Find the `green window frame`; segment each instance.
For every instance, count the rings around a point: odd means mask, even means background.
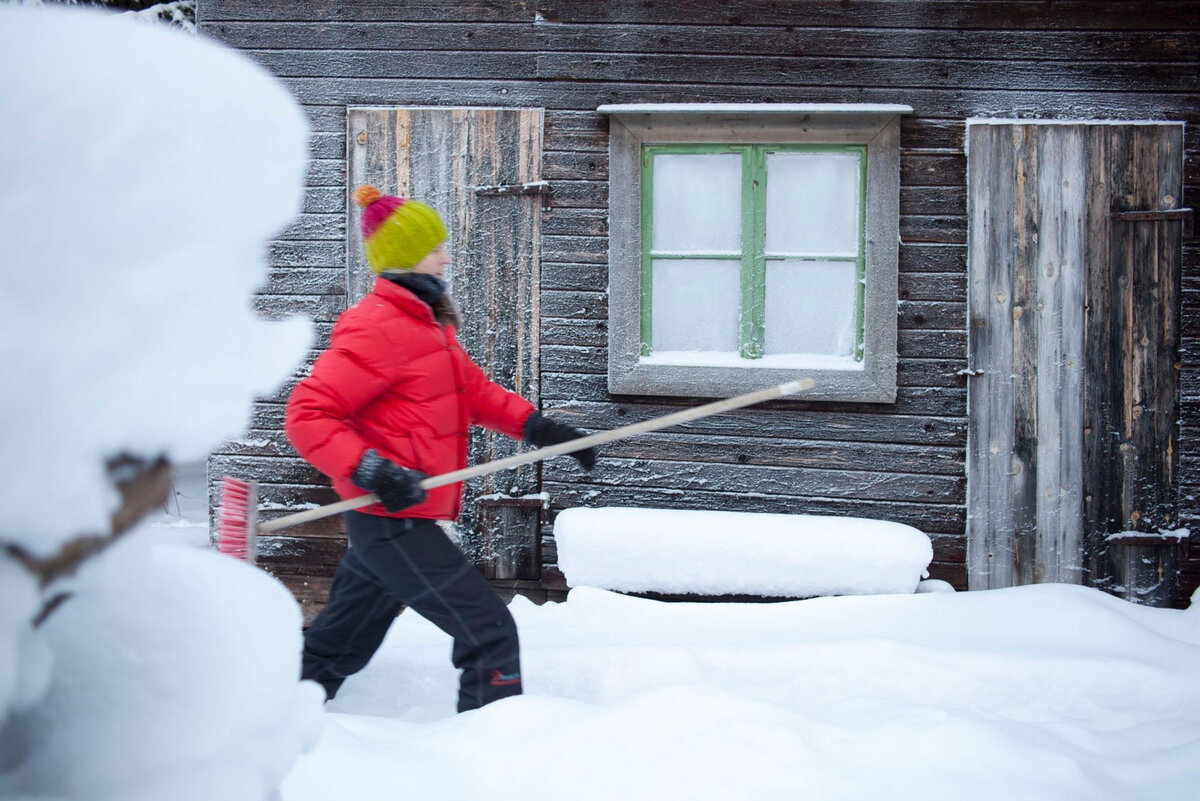
[[[740,262],[740,300],[739,354],[743,359],[762,359],[765,349],[766,283],[767,261],[787,259],[802,262],[851,262],[855,263],[854,360],[861,361],[864,353],[864,300],[866,277],[867,148],[865,144],[664,144],[642,145],[640,162],[641,282],[641,355],[652,356],[653,314],[653,264],[655,260],[678,259],[736,260]],[[767,158],[770,153],[852,153],[858,158],[858,194],[856,252],[852,254],[807,252],[801,253],[771,253],[766,250],[766,209],[768,180]],[[742,159],[741,176],[741,253],[712,253],[699,251],[686,253],[657,251],[653,249],[654,162],[659,154],[683,155],[740,154]]]
[[[596,110],[609,118],[607,389],[613,396],[726,397],[805,376],[816,380],[807,401],[895,403],[898,389],[900,121],[913,108],[898,104],[842,104],[634,103],[602,105]],[[722,192],[714,206],[691,212],[682,207],[663,207],[663,159],[658,160],[661,225],[668,224],[670,235],[657,244],[699,258],[690,249],[725,250],[739,259],[726,270],[720,261],[673,262],[653,259],[653,187],[656,177],[646,156],[657,153],[731,153],[745,154],[743,191],[750,193],[737,220],[738,160],[722,155],[710,181],[706,172],[687,173],[687,158],[672,157],[673,192]],[[828,182],[810,191],[801,183],[809,162],[784,152],[847,152],[859,156],[859,227],[853,227],[848,215],[819,224],[807,209],[829,202],[852,204],[852,166],[838,160]],[[767,244],[780,250],[840,251],[857,259],[853,266],[772,261],[782,254],[765,251]],[[763,249],[738,249],[741,230],[759,231],[752,239]],[[689,303],[706,304],[704,326],[697,326]],[[765,181],[763,166],[788,181],[782,187]],[[689,284],[689,275],[702,272],[720,283]],[[684,293],[654,302],[655,279],[659,292]],[[746,315],[736,294],[745,278]],[[827,173],[819,158],[812,160],[822,175]],[[788,230],[789,217],[799,226]]]

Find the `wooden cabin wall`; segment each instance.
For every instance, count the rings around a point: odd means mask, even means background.
[[[635,0],[519,0],[508,2],[199,0],[199,31],[240,49],[280,77],[304,105],[314,130],[304,214],[271,244],[272,277],[256,302],[266,314],[309,313],[325,339],[344,302],[346,105],[520,106],[545,108],[544,178],[552,183],[552,208],[542,217],[542,404],[586,428],[608,428],[687,406],[694,400],[610,396],[606,389],[607,120],[594,113],[600,104],[647,102],[750,102],[903,103],[915,109],[901,124],[899,391],[895,405],[778,403],[606,447],[590,477],[547,463],[542,478],[555,510],[576,505],[616,504],[854,515],[891,519],[920,527],[934,539],[932,575],[965,589],[966,275],[965,121],[973,116],[1092,120],[1172,120],[1185,122],[1185,205],[1195,206],[1200,176],[1200,2],[1015,2],[911,0],[780,2],[725,0],[651,4]],[[331,500],[320,481],[291,455],[278,429],[288,388],[256,405],[252,431],[215,457],[221,467],[254,469],[273,477],[267,494],[283,505]],[[1200,246],[1185,238],[1183,269],[1182,523],[1200,525]],[[280,569],[294,583],[317,582],[336,552],[314,547]],[[1179,604],[1200,581],[1199,541],[1185,552]]]

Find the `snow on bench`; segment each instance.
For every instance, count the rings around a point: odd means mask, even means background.
[[[933,557],[929,536],[913,527],[888,521],[824,516],[610,507],[567,509],[558,514],[554,526],[559,565],[570,586],[588,586],[624,592],[705,595],[752,595],[795,598],[830,595],[855,595],[915,592]]]

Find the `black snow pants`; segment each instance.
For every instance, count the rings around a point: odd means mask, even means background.
[[[346,677],[363,669],[380,645],[392,621],[405,604],[453,637],[452,663],[461,670],[458,712],[467,711],[522,692],[517,626],[506,606],[435,521],[377,516],[353,511],[343,514],[350,546],[335,573],[329,602],[305,633],[301,678],[316,680],[325,688],[328,698],[333,698]]]

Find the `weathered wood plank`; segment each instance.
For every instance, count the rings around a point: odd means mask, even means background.
[[[606,237],[608,233],[608,211],[603,209],[556,208],[545,214],[542,229],[544,234],[556,236],[591,236]]]
[[[263,484],[286,484],[315,486],[328,485],[328,479],[316,469],[299,458],[248,456],[239,456],[220,454],[214,454],[209,461],[209,474],[237,476],[247,478],[251,477]]]
[[[246,21],[335,22],[413,21],[418,22],[532,22],[536,10],[529,0],[513,0],[509,2],[486,2],[478,0],[448,4],[433,0],[411,0],[399,4],[386,0],[358,0],[349,4],[334,0],[310,0],[304,3],[296,3],[289,0],[204,0],[197,17],[201,27],[210,22],[238,20]]]
[[[560,345],[607,346],[607,320],[599,319],[585,319],[553,318],[545,315],[541,321],[541,340],[544,345],[556,344]]]
[[[782,25],[847,28],[977,29],[1051,30],[1195,30],[1200,28],[1200,8],[1159,0],[1107,0],[1103,2],[1064,0],[1049,5],[1033,0],[1000,3],[972,2],[945,3],[934,0],[914,0],[910,2],[890,2],[886,0],[861,0],[849,5],[838,3],[758,3],[750,1],[702,0],[684,5],[671,6],[647,5],[639,0],[615,0],[601,4],[578,3],[571,0],[540,0],[537,11],[547,22],[609,24],[626,23],[685,24],[698,20],[737,26]]]
[[[332,268],[282,267],[271,270],[268,281],[262,291],[264,295],[336,295],[345,297],[346,286],[345,281],[345,270],[341,268]]]
[[[1034,580],[1079,583],[1083,580],[1083,521],[1081,516],[1083,481],[1083,415],[1085,283],[1085,254],[1083,246],[1085,203],[1084,128],[1077,126],[1047,126],[1039,130],[1037,184],[1036,255],[1030,271],[1036,276],[1036,422],[1038,439],[1036,449],[1036,532]]]
[[[608,177],[608,153],[555,151],[546,153],[544,165],[544,177],[551,182],[573,180],[605,181]]]
[[[475,78],[484,75],[501,75],[509,79],[531,80],[538,78],[535,60],[523,53],[422,50],[405,50],[399,40],[395,49],[388,51],[332,49],[308,50],[243,50],[274,74],[284,78],[308,77],[349,78],[368,75],[378,78],[421,78],[445,80]]]
[[[237,437],[226,441],[213,448],[210,453],[233,456],[246,456],[299,458],[290,444],[284,431],[277,429],[249,429]]]
[[[961,505],[842,499],[808,498],[757,493],[722,493],[705,490],[640,487],[634,489],[619,485],[607,486],[546,480],[543,487],[551,495],[553,512],[572,507],[626,506],[658,508],[705,509],[703,510],[829,515],[887,520],[910,525],[927,533],[962,534],[965,512]]]
[[[1125,531],[1151,531],[1170,527],[1178,517],[1178,353],[1179,341],[1178,306],[1180,251],[1177,226],[1103,219],[1111,208],[1118,211],[1159,207],[1165,196],[1180,196],[1182,130],[1172,126],[1132,126],[1106,130],[1097,135],[1097,145],[1107,172],[1106,192],[1088,212],[1098,218],[1093,225],[1107,231],[1107,271],[1089,276],[1088,291],[1089,323],[1086,336],[1089,372],[1085,411],[1088,423],[1085,510],[1092,581],[1111,584],[1121,596],[1137,601],[1141,577],[1130,572],[1131,563],[1109,548],[1104,536]]]
[[[1008,61],[1000,69],[983,59],[931,59],[857,58],[849,71],[841,58],[764,55],[709,55],[700,50],[688,54],[540,53],[536,55],[536,77],[541,80],[618,81],[622,82],[755,83],[762,85],[807,85],[853,87],[901,84],[917,88],[976,89],[1004,88],[1036,91],[1053,90],[1121,91],[1132,87],[1128,67],[1122,63],[1071,61],[1060,62]],[[1191,63],[1147,62],[1138,66],[1138,79],[1169,92],[1193,92],[1200,88],[1200,79]],[[382,68],[379,77],[408,77],[408,66],[388,69],[381,59],[355,59]],[[467,61],[469,54],[462,53],[457,55]],[[420,61],[410,57],[402,61]]]
[[[553,207],[601,209],[607,209],[608,197],[608,186],[607,181],[593,181],[556,179],[550,183],[550,202]]]
[[[330,104],[304,104],[302,107],[314,132],[335,133],[344,136],[346,128],[346,106],[342,104]]]
[[[901,300],[916,301],[948,301],[956,303],[965,303],[967,292],[967,279],[964,273],[902,273],[898,280],[898,296]]]
[[[306,185],[311,187],[316,186],[345,186],[346,181],[345,164],[344,158],[330,158],[326,159],[310,159],[306,176]]]
[[[346,151],[346,144],[344,131],[331,132],[319,131],[313,131],[309,140],[309,157],[313,159],[340,159],[345,157]]]
[[[313,320],[332,322],[346,309],[346,296],[340,293],[329,295],[276,294],[256,294],[252,300],[252,307],[263,316],[274,319],[281,319],[298,314],[306,316]]]
[[[972,478],[967,491],[968,571],[971,588],[1003,587],[1012,584],[1012,562],[1009,541],[1014,525],[1009,486],[1012,473],[1012,403],[1005,377],[1011,375],[1013,363],[1010,302],[1012,256],[1009,249],[1015,238],[1012,209],[1016,208],[1014,150],[1009,131],[1001,126],[974,126],[968,129],[972,181],[968,186],[968,214],[973,235],[969,248],[970,282],[969,287],[970,361],[984,372],[973,379],[968,398],[972,434],[968,443],[968,473]]]
[[[901,359],[914,358],[946,358],[967,361],[967,336],[965,331],[924,331],[900,330],[898,338],[898,354]]]
[[[542,313],[548,317],[576,319],[605,319],[607,315],[607,298],[605,292],[562,291],[543,289],[541,293]]]
[[[577,264],[553,262],[543,262],[541,270],[542,286],[544,290],[588,291],[602,291],[606,289],[608,280],[608,269],[606,264]]]
[[[657,432],[618,441],[601,447],[600,454],[603,459],[628,459],[646,461],[698,462],[716,464],[730,464],[839,470],[845,471],[868,470],[884,473],[913,473],[964,477],[965,473],[964,454],[960,448],[893,444],[833,442],[810,440],[784,440],[750,436],[726,437]]]
[[[967,275],[967,250],[965,246],[928,243],[915,244],[902,242],[900,246],[899,269],[901,274],[925,272],[950,273],[956,272]]]
[[[1016,116],[1091,119],[1168,119],[1192,122],[1200,121],[1200,92],[1159,93],[1136,91],[1077,91],[990,89],[917,89],[886,86],[867,87],[855,92],[855,102],[908,104],[918,113],[941,117]],[[679,102],[682,97],[691,102],[846,102],[844,87],[743,84],[684,84],[545,81],[523,82],[487,75],[478,79],[454,81],[452,99],[457,104],[473,106],[533,106],[564,111],[588,111],[602,104]],[[348,99],[363,105],[387,106],[402,96],[409,105],[446,104],[448,96],[445,80],[365,78],[281,78],[303,104],[325,105]]]
[[[268,247],[268,253],[271,265],[282,267],[344,267],[346,263],[346,247],[344,242],[334,241],[294,241],[280,240],[271,242]]]
[[[966,193],[965,186],[948,187],[942,186],[918,186],[902,185],[900,192],[900,215],[933,215],[966,217]],[[962,224],[965,230],[965,219]]]
[[[933,149],[962,151],[964,146],[965,132],[965,122],[961,119],[949,119],[912,115],[905,115],[901,121],[901,146],[902,152],[914,149]],[[955,32],[955,36],[961,38],[961,34]]]
[[[910,187],[919,186],[964,186],[966,182],[966,157],[960,153],[917,153],[901,155],[901,185]]]
[[[273,574],[294,575],[304,575],[322,577],[332,576],[347,547],[344,539],[340,537],[306,537],[289,534],[265,534],[258,539],[257,564]]]
[[[1012,370],[1010,383],[1006,384],[1012,403],[1012,417],[998,422],[1012,426],[1012,472],[1007,482],[1014,517],[1010,543],[1012,565],[1011,584],[1033,583],[1037,541],[1037,449],[1041,434],[1038,427],[1036,386],[1039,365],[1034,320],[1034,300],[1039,274],[1036,237],[1038,202],[1036,190],[1040,165],[1037,157],[1038,129],[1014,126],[1015,164],[1015,206],[1012,210],[1014,239],[1007,254],[1010,260],[1009,301],[994,308],[994,314],[1008,313],[1012,318],[1002,323],[1012,342]],[[992,206],[993,215],[1003,207]],[[1050,439],[1054,432],[1046,431],[1044,435]]]
[[[952,330],[965,328],[965,324],[967,312],[965,303],[955,302],[944,302],[900,300],[898,304],[898,323],[900,328]]]
[[[315,187],[306,187],[302,212],[308,214],[344,214],[346,202],[346,191],[342,186],[333,187],[317,186]]]
[[[343,240],[346,234],[344,214],[317,214],[303,213],[296,216],[289,225],[278,234],[276,238],[280,240]]]
[[[966,422],[961,419],[920,414],[904,414],[834,411],[815,403],[800,407],[778,408],[771,405],[715,416],[673,427],[670,431],[690,434],[741,437],[759,437],[852,442],[871,442],[956,447],[962,447],[966,440]],[[544,405],[575,425],[590,430],[608,430],[666,414],[688,405],[620,401],[613,403],[560,400]]]
[[[1192,61],[1200,59],[1200,45],[1185,34],[1168,32],[973,30],[968,44],[959,30],[844,28],[832,37],[827,28],[790,25],[753,26],[703,25],[572,24],[567,26],[496,22],[474,26],[437,22],[371,22],[367,24],[339,20],[316,25],[287,22],[212,22],[201,25],[205,33],[241,49],[509,51],[558,51],[571,53],[726,54],[862,58],[864,53],[883,53],[893,58],[956,59],[967,57],[1003,61]]]
[[[967,239],[967,229],[965,216],[953,215],[913,215],[901,215],[899,223],[901,240],[907,243],[936,243],[965,244]]]

